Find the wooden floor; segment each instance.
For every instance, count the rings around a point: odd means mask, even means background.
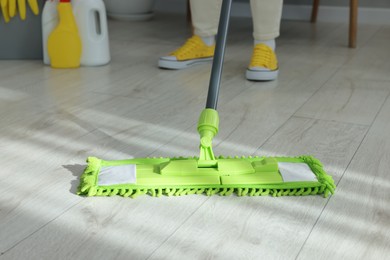
[[[93,155],[107,159],[122,159],[131,157],[197,155],[199,139],[195,129],[199,113],[204,107],[211,65],[197,66],[180,72],[157,69],[157,58],[179,46],[189,34],[184,16],[172,17],[158,14],[152,22],[137,23],[109,22],[113,60],[108,66],[70,70],[56,70],[42,66],[41,61],[0,61],[0,259],[290,259],[390,259],[390,26],[359,26],[358,49],[347,49],[347,24],[312,24],[305,22],[283,21],[277,52],[280,60],[280,76],[277,81],[265,83],[248,82],[245,78],[245,68],[251,58],[251,20],[233,20],[228,45],[219,105],[221,124],[214,146],[214,153],[228,155],[290,155],[310,154],[319,158],[337,183],[336,194],[326,199],[320,196],[298,197],[244,197],[196,196],[156,198],[145,196],[133,200],[120,197],[100,198],[85,198],[75,194],[87,156]]]

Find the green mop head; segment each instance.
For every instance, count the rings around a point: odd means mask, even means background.
[[[198,125],[198,131],[200,135],[200,156],[189,158],[146,158],[112,161],[106,161],[93,157],[87,159],[88,164],[81,178],[78,194],[90,196],[112,196],[117,195],[134,198],[141,195],[147,194],[158,197],[163,195],[174,196],[197,194],[213,195],[217,194],[226,196],[234,193],[240,196],[262,196],[266,195],[279,196],[292,195],[297,196],[322,194],[326,197],[336,189],[332,177],[326,174],[320,161],[311,156],[287,157],[226,157],[215,157],[212,150],[212,140],[218,131],[219,116],[216,110],[206,108],[201,114]]]

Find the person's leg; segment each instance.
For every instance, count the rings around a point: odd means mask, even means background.
[[[222,0],[190,0],[191,13],[192,17],[192,23],[194,27],[194,34],[203,37],[214,37],[217,33]]]
[[[273,40],[279,36],[280,32],[280,24],[283,4],[283,0],[250,0],[253,22],[253,38],[257,41],[262,41]]]
[[[159,68],[174,69],[180,69],[189,67],[193,65],[211,61],[214,54],[215,46],[215,36],[217,33],[222,0],[190,0],[191,13],[193,26],[194,26],[194,34],[183,46],[169,54],[169,56],[160,57],[158,64]]]
[[[278,65],[275,53],[275,39],[279,36],[281,16],[282,14],[283,0],[252,0],[250,1],[253,20],[253,27],[254,49],[251,61],[246,74],[248,79],[253,80],[273,80],[277,78],[278,74]]]

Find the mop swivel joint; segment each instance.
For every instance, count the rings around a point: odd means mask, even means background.
[[[212,148],[212,141],[218,132],[219,122],[219,116],[217,111],[213,109],[207,109],[209,108],[203,110],[199,118],[198,125],[198,132],[200,136],[200,154],[198,162],[198,167],[203,168],[210,167],[214,168],[217,167],[217,161],[214,155]]]

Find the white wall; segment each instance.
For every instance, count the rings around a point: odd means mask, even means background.
[[[390,0],[359,0],[359,9],[358,22],[361,24],[381,24],[390,25]],[[318,22],[348,22],[349,8],[348,9],[349,0],[321,0],[318,18]],[[284,0],[283,19],[298,20],[308,20],[310,17],[312,4],[313,0]],[[157,0],[156,11],[186,14],[186,0]],[[241,17],[250,17],[250,13],[249,0],[233,0],[232,16]]]
[[[385,8],[390,8],[390,1],[388,0],[359,0],[359,6],[364,7]],[[349,5],[349,0],[320,0],[320,5],[335,6],[345,6]],[[311,5],[313,1],[314,0],[284,0],[285,4],[292,5]],[[237,0],[240,1],[248,1],[246,0]]]

